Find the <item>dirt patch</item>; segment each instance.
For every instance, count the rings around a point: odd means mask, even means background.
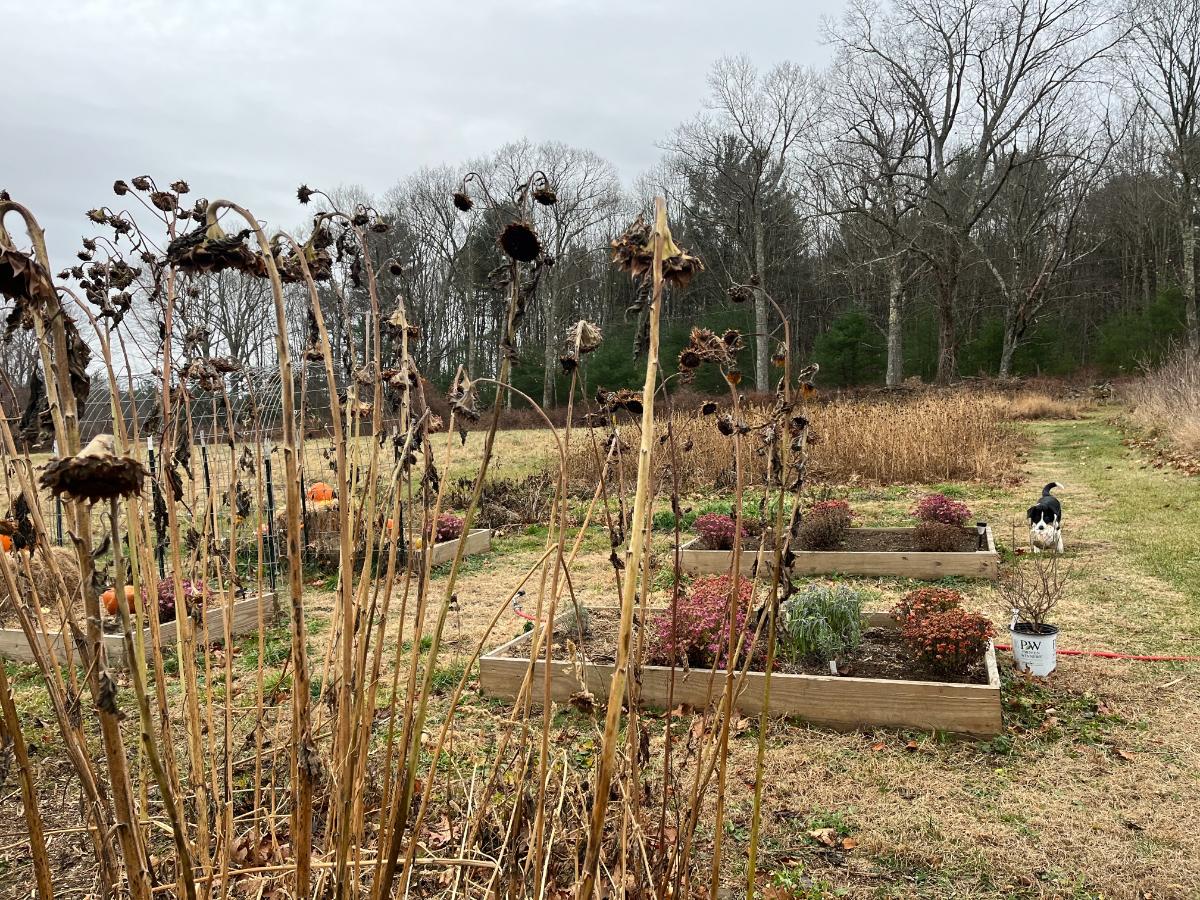
[[[849,677],[968,684],[987,684],[987,673],[982,657],[964,676],[949,676],[929,671],[910,657],[897,630],[885,627],[872,627],[864,630],[860,646],[837,658],[838,676]],[[566,661],[578,647],[592,663],[609,664],[614,663],[618,624],[616,610],[604,610],[587,614],[587,632],[581,636],[578,626],[573,623],[556,627],[553,639],[552,655],[555,660]],[[776,673],[788,674],[830,675],[828,663],[791,662],[783,659],[777,661]],[[528,658],[528,641],[523,641],[506,650],[504,655],[509,658]],[[762,671],[762,665],[751,664],[751,671]],[[635,622],[634,642],[636,647],[639,629]]]
[[[880,531],[850,528],[847,532],[846,537],[839,549],[845,552],[919,552],[913,543],[913,534],[912,530],[894,531]],[[976,552],[978,548],[977,536],[972,532],[963,530],[957,547],[952,550],[943,552]]]

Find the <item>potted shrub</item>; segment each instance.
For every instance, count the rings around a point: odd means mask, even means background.
[[[1042,677],[1048,676],[1056,667],[1058,628],[1047,620],[1062,598],[1070,575],[1069,569],[1060,566],[1058,555],[1023,557],[1003,574],[1000,585],[1001,595],[1011,614],[1009,629],[1015,666],[1018,670]]]
[[[827,663],[832,674],[837,674],[836,660],[838,656],[858,646],[862,637],[862,613],[864,594],[843,584],[828,585],[812,584],[788,599],[780,607],[777,634],[777,645],[780,656],[793,662],[810,662]]]

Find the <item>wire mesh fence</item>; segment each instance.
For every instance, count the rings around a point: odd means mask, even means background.
[[[117,433],[113,413],[120,415],[126,431],[148,465],[152,535],[162,577],[170,538],[166,512],[168,494],[176,499],[180,540],[190,552],[205,544],[210,552],[235,561],[240,577],[261,577],[274,588],[286,563],[283,531],[285,487],[281,444],[283,406],[281,373],[276,367],[240,370],[225,377],[216,391],[173,385],[168,399],[174,413],[164,430],[162,377],[156,372],[124,379],[116,392],[106,385],[94,391],[80,417],[81,440],[85,443],[97,435]],[[304,563],[320,566],[336,565],[339,553],[338,499],[331,485],[336,471],[329,386],[323,366],[312,362],[296,374],[293,404],[303,435],[300,465]],[[45,494],[40,495],[41,513],[58,545],[71,541],[62,501]],[[371,415],[356,419],[358,450],[397,434],[399,421],[384,414],[379,433],[372,431]],[[51,459],[57,449],[33,455],[35,467]],[[336,402],[345,403],[347,385],[339,382]],[[392,441],[393,453],[399,454],[398,442]]]

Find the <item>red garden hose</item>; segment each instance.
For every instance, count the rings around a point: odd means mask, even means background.
[[[1127,654],[1108,651],[1092,651],[1059,649],[1055,651],[1060,655],[1071,656],[1089,656],[1110,659],[1118,659],[1138,661],[1152,661],[1156,662],[1169,661],[1182,661],[1193,662],[1200,661],[1200,656],[1164,656]],[[996,650],[1012,650],[1011,645],[995,644]]]

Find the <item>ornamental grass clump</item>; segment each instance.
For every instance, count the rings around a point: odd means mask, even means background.
[[[727,551],[732,549],[737,531],[735,520],[730,516],[718,513],[708,513],[697,518],[693,526],[704,547],[710,550]]]
[[[725,665],[729,658],[731,579],[726,574],[695,580],[686,596],[681,597],[674,612],[666,609],[651,620],[650,655],[655,664],[685,664],[695,667],[710,667],[716,663]],[[734,645],[746,630],[746,620],[753,593],[751,582],[739,580],[734,615],[733,637]]]
[[[958,608],[954,608],[906,621],[902,629],[902,636],[911,653],[926,668],[935,673],[946,675],[964,675],[977,662],[987,649],[988,641],[996,634],[992,623],[983,615]]]
[[[843,584],[827,585],[814,583],[784,602],[780,609],[777,637],[777,651],[785,658],[795,663],[804,662],[825,663],[858,646],[862,636],[862,611],[866,594]]]
[[[971,518],[971,511],[966,504],[952,499],[941,493],[934,493],[923,496],[913,511],[913,515],[922,522],[962,526]]]

